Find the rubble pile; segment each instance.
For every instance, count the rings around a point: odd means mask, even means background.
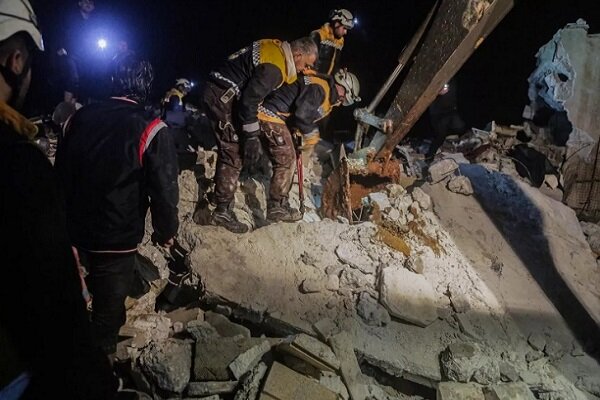
[[[438,220],[439,204],[451,210],[455,201],[466,207],[483,194],[479,176],[450,159],[430,168],[437,182],[407,190],[399,185],[388,185],[385,191],[370,194],[364,201],[370,203],[372,221],[354,225],[339,220],[268,225],[239,236],[217,227],[198,225],[196,219],[206,171],[184,171],[180,177],[181,203],[179,240],[189,248],[194,271],[201,277],[206,291],[201,304],[203,310],[179,310],[177,316],[132,307],[127,327],[131,338],[121,343],[121,352],[134,366],[135,386],[159,398],[303,399],[308,398],[388,399],[421,398],[462,399],[507,398],[587,399],[596,389],[599,368],[572,336],[545,335],[549,325],[523,327],[518,315],[512,313],[512,306],[478,270],[480,261],[463,250],[445,225],[447,215]],[[259,196],[251,208],[247,201],[247,182],[242,182],[237,197],[236,214],[254,217],[263,210]],[[490,171],[496,189],[510,196],[510,187],[520,181],[500,173]],[[508,272],[503,260],[488,252],[488,269],[497,279]],[[161,254],[148,244],[142,249],[147,258],[160,264]],[[253,193],[265,196],[264,183],[253,179]],[[472,190],[451,191],[456,180]],[[532,337],[530,333],[540,334],[544,341]],[[588,246],[581,231],[578,238]],[[560,258],[557,263],[571,263]]]
[[[325,146],[306,163],[309,167],[304,183],[308,211],[301,222],[270,224],[265,218],[269,165],[262,165],[258,174],[242,175],[235,199],[235,214],[253,230],[243,236],[209,225],[216,154],[204,150],[194,170],[180,173],[180,241],[190,252],[189,256],[196,281],[203,287],[194,304],[171,312],[155,311],[170,277],[163,254],[146,241],[139,251],[158,269],[159,279],[149,283],[149,293],[128,303],[128,319],[119,348],[120,361],[130,366],[129,385],[157,398],[254,399],[390,399],[518,399],[600,399],[600,366],[595,355],[600,316],[600,229],[595,222],[595,203],[571,201],[574,193],[593,193],[594,183],[575,190],[568,161],[587,174],[594,149],[580,146],[600,137],[589,110],[598,100],[583,84],[600,76],[582,65],[598,62],[591,56],[597,36],[587,34],[587,26],[581,21],[562,30],[538,55],[538,68],[531,77],[530,106],[526,107],[523,124],[506,126],[491,122],[485,130],[475,129],[457,140],[447,140],[441,158],[429,165],[411,166],[417,172],[408,185],[389,184],[360,194],[357,224],[342,218],[320,219],[321,183],[331,147]],[[298,206],[297,181],[290,195],[291,206]],[[550,109],[546,121],[539,116]]]

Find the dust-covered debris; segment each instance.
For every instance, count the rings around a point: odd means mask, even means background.
[[[421,275],[413,273],[403,268],[385,268],[382,273],[381,290],[381,300],[384,305],[392,316],[414,323],[420,326],[426,326],[437,320],[436,301],[436,295],[433,288],[429,282]]]
[[[143,350],[140,356],[139,361],[142,368],[145,372],[161,389],[177,393],[181,393],[186,387],[190,379],[190,374],[192,363],[192,353],[191,344],[183,341],[170,338],[164,341],[156,342],[151,343],[149,347]]]

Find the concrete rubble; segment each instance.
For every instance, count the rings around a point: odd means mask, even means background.
[[[566,146],[566,161],[561,167],[564,178],[564,202],[577,211],[581,217],[596,221],[600,220],[600,185],[594,179],[600,167],[595,162],[598,156],[598,142],[600,138],[600,116],[597,111],[600,106],[600,94],[596,89],[600,83],[600,35],[588,33],[589,27],[583,18],[559,30],[549,42],[540,49],[537,55],[537,68],[529,78],[530,87],[529,91],[530,107],[533,119],[538,114],[547,113],[549,109],[554,112],[554,116],[566,117],[565,128],[561,130],[561,145]],[[551,133],[557,133],[559,124],[550,124]]]
[[[512,297],[497,291],[498,279],[512,278],[514,261],[494,246],[502,242],[494,237],[500,229],[475,225],[464,228],[453,219],[456,206],[478,219],[475,204],[500,189],[502,196],[495,196],[500,203],[519,186],[544,213],[548,226],[561,241],[569,237],[568,247],[586,249],[573,259],[562,257],[560,240],[550,244],[554,261],[559,268],[573,267],[590,278],[575,284],[589,288],[597,277],[589,268],[596,263],[581,226],[567,208],[520,184],[518,179],[493,171],[479,172],[474,165],[457,164],[451,175],[467,177],[472,183],[473,195],[468,197],[448,190],[449,175],[441,181],[406,190],[392,186],[367,199],[380,205],[377,220],[355,225],[325,220],[309,223],[267,225],[246,235],[235,235],[217,227],[200,226],[193,221],[194,204],[180,208],[183,222],[179,238],[191,251],[191,259],[207,290],[200,309],[177,310],[166,314],[144,314],[130,319],[131,328],[155,332],[135,347],[127,345],[126,355],[139,367],[156,394],[167,392],[189,398],[216,396],[239,399],[310,398],[319,392],[319,398],[370,399],[422,399],[439,398],[511,398],[505,393],[528,393],[586,400],[598,388],[594,376],[600,368],[581,346],[572,351],[573,338],[561,323],[535,323],[513,311]],[[172,340],[174,335],[191,349],[177,367],[149,368],[144,360],[156,352],[152,359],[161,360],[157,344]],[[371,378],[372,371],[404,384],[404,393]],[[184,170],[181,177],[182,190],[194,190],[195,175]],[[478,239],[485,257],[464,250],[465,242]],[[558,315],[550,303],[535,304],[549,315]],[[512,217],[520,220],[532,210],[526,208]],[[464,233],[462,237],[449,232],[448,225]],[[492,182],[493,191],[481,185],[482,179]],[[259,325],[269,337],[253,333]],[[401,216],[395,220],[387,217],[395,211]],[[595,228],[583,225],[589,237]],[[187,383],[180,372],[187,365]]]
[[[340,399],[349,400],[436,399],[516,400],[543,399],[600,399],[600,372],[593,334],[600,324],[600,227],[591,219],[580,223],[577,208],[560,202],[568,191],[565,173],[558,170],[560,160],[571,151],[568,144],[556,144],[552,129],[535,125],[533,118],[542,103],[568,115],[576,140],[596,140],[600,136],[577,109],[591,106],[582,99],[581,63],[573,59],[579,50],[591,57],[592,50],[581,50],[581,44],[598,41],[581,22],[564,28],[539,55],[539,67],[530,79],[532,86],[544,82],[545,92],[529,92],[533,99],[522,125],[505,126],[492,122],[485,130],[474,129],[458,141],[444,145],[442,158],[421,171],[427,173],[412,185],[386,184],[360,199],[365,212],[360,221],[320,219],[319,215],[322,161],[330,156],[326,153],[316,155],[303,182],[309,208],[302,222],[269,224],[265,217],[268,176],[243,177],[237,192],[234,212],[253,230],[240,236],[210,225],[210,179],[214,173],[214,156],[206,150],[196,171],[183,171],[180,176],[180,241],[189,251],[194,273],[201,278],[205,291],[198,303],[172,312],[154,311],[154,302],[161,289],[131,302],[119,352],[120,362],[130,362],[140,386],[156,398],[273,399]],[[163,288],[167,269],[160,253],[148,242],[139,251],[159,269]],[[550,63],[545,57],[551,48],[557,51],[559,62]],[[297,206],[297,183],[290,196],[291,206]],[[529,165],[527,157],[544,163]]]

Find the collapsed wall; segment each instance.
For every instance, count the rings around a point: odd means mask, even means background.
[[[600,90],[600,34],[588,35],[589,27],[584,20],[579,19],[576,23],[568,25],[556,33],[552,40],[542,47],[537,54],[537,68],[529,78],[529,96],[534,117],[550,113],[565,113],[572,127],[567,143],[566,159],[562,166],[565,192],[564,202],[576,211],[579,217],[595,221],[600,220],[600,163],[597,162],[600,150],[598,144],[600,136]]]

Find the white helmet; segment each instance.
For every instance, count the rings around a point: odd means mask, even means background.
[[[43,39],[38,27],[36,16],[30,4],[29,0],[0,0],[0,41],[3,41],[17,33],[23,31],[28,33],[39,50],[44,51]]]
[[[193,85],[192,84],[188,79],[182,78],[180,78],[176,80],[176,86],[183,86],[185,90],[191,91]]]
[[[343,101],[343,106],[348,106],[361,101],[361,98],[359,97],[360,85],[358,80],[356,76],[345,69],[341,69],[334,74],[334,79],[336,83],[344,87],[345,91],[345,95]]]
[[[330,21],[334,22],[337,21],[341,23],[345,27],[348,29],[352,29],[355,25],[355,21],[353,16],[351,12],[346,9],[335,9],[330,11],[329,17]]]

